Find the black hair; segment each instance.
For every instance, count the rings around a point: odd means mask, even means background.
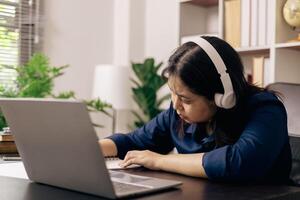
[[[231,80],[236,97],[236,104],[233,108],[229,109],[218,108],[213,120],[213,122],[217,128],[214,131],[216,140],[215,141],[217,146],[222,146],[228,144],[232,144],[239,138],[245,123],[246,119],[244,119],[243,115],[247,98],[252,95],[266,90],[266,89],[258,87],[247,82],[244,75],[244,68],[239,55],[229,44],[220,38],[205,36],[203,38],[209,42],[214,47],[221,57],[225,64]],[[193,42],[187,42],[179,47],[169,59],[168,66],[162,71],[162,76],[167,79],[171,76],[178,76],[184,84],[194,93],[206,97],[210,102],[214,100],[215,93],[224,93],[224,89],[217,70],[209,57],[200,46]],[[180,128],[180,133],[182,133],[184,129]],[[183,127],[183,121],[181,120],[181,127]]]

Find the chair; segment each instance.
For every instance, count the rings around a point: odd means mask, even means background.
[[[273,83],[267,86],[268,89],[276,91],[282,94],[282,99],[284,104],[287,111],[288,119],[288,129],[291,148],[292,156],[292,167],[290,175],[290,177],[296,185],[300,186],[300,102],[300,84],[284,83],[278,82],[280,83]]]

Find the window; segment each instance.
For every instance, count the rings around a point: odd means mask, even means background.
[[[4,87],[15,87],[14,82],[16,78],[16,72],[11,68],[21,64],[25,63],[37,49],[39,45],[38,37],[39,29],[38,25],[39,17],[39,0],[0,0],[0,84]]]

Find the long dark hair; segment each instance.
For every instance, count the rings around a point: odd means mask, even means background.
[[[217,146],[222,146],[228,144],[233,144],[239,137],[244,127],[246,119],[243,117],[244,105],[248,97],[256,93],[266,90],[266,89],[258,87],[247,82],[244,76],[244,67],[238,54],[228,43],[221,39],[216,37],[211,37],[205,36],[204,38],[217,50],[224,62],[231,79],[234,91],[235,91],[237,103],[232,109],[228,109],[218,108],[212,123],[214,123],[216,128],[214,131],[215,135],[215,141]],[[210,101],[214,100],[215,93],[225,93],[219,75],[215,67],[211,60],[202,48],[193,42],[187,42],[179,47],[169,59],[168,64],[161,75],[166,79],[171,76],[178,76],[188,88],[194,93],[198,95],[204,96]]]

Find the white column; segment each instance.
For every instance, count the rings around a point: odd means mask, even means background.
[[[128,66],[129,62],[129,47],[130,39],[129,41],[130,35],[130,0],[115,0],[114,3],[114,26],[113,35],[114,33],[113,40],[113,64],[119,66]]]
[[[154,57],[158,61],[166,61],[175,48],[179,45],[179,5],[178,1],[174,0],[146,0],[145,13],[146,11],[145,22],[145,56],[150,57]]]

